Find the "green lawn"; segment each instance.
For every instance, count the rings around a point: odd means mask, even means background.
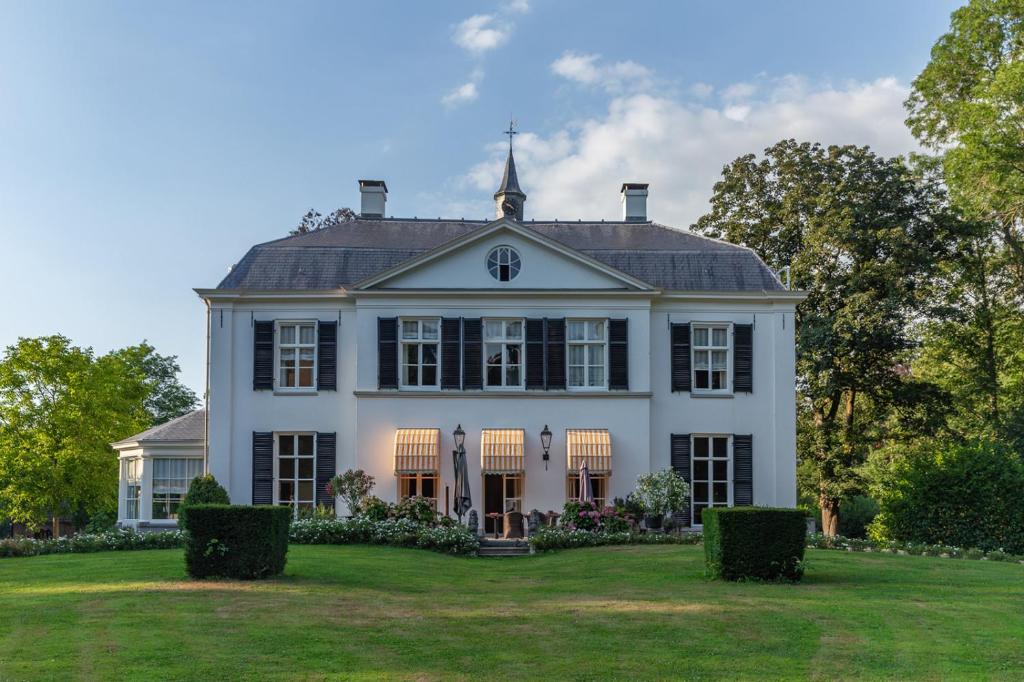
[[[171,550],[52,556],[0,560],[0,679],[372,679],[531,678],[535,679],[684,678],[1024,678],[1024,565],[918,557],[810,551],[804,584],[730,584],[704,580],[701,547],[671,546],[585,549],[516,559],[463,559],[419,551],[375,547],[291,546],[285,577],[267,582],[190,582],[184,576],[182,551]]]

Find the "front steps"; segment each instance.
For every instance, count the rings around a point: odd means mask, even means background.
[[[509,540],[489,538],[481,538],[478,556],[483,557],[500,557],[523,556],[530,554],[530,546],[528,541],[513,539]]]

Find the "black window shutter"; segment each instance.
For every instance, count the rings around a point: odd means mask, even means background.
[[[733,386],[735,392],[752,392],[752,343],[753,325],[745,324],[736,324],[734,328],[734,345],[733,354],[734,358],[733,373]]]
[[[327,322],[321,321],[318,326],[317,389],[337,391],[337,339],[338,323],[334,321]]]
[[[566,330],[565,319],[545,319],[546,333],[546,383],[548,389],[566,389],[566,367],[565,360],[566,350],[565,346]]]
[[[692,483],[691,470],[691,439],[690,434],[671,434],[670,462],[673,470],[685,479],[688,483]],[[691,525],[691,509],[690,500],[688,499],[684,510],[673,513],[673,517],[678,526],[687,527]]]
[[[671,391],[691,391],[691,364],[690,341],[690,324],[671,324]]]
[[[526,320],[526,354],[525,358],[526,364],[526,389],[542,390],[546,387],[545,374],[545,367],[544,320],[540,318]]]
[[[733,435],[733,492],[734,506],[748,506],[753,505],[752,435]]]
[[[393,389],[398,388],[398,347],[397,332],[398,322],[397,318],[378,318],[378,389]]]
[[[252,504],[257,505],[263,504],[267,505],[273,503],[273,486],[274,470],[273,461],[274,437],[272,432],[253,432],[252,449]]]
[[[463,390],[482,390],[482,324],[479,318],[463,320]]]
[[[316,505],[322,505],[334,510],[334,497],[327,492],[326,487],[330,479],[334,477],[336,470],[336,433],[318,433],[316,447]]]
[[[255,321],[253,325],[254,351],[253,390],[273,390],[274,362],[274,321]]]
[[[441,389],[459,390],[461,386],[461,318],[442,318],[441,323]]]
[[[609,321],[609,389],[614,390],[628,390],[629,386],[628,361],[628,319],[614,319]]]

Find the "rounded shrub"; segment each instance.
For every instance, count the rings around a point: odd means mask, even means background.
[[[905,542],[1006,551],[1015,554],[1024,554],[1024,466],[1019,453],[997,442],[941,443],[931,442],[910,449],[894,461],[884,477],[873,486],[874,497],[878,500],[880,511],[868,530],[873,538],[879,540],[890,539]]]
[[[229,496],[227,492],[216,480],[212,474],[206,474],[195,477],[191,482],[187,492],[178,508],[178,524],[180,528],[188,530],[188,507],[203,504],[216,504],[225,505],[230,504]]]

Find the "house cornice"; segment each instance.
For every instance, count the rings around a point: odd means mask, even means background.
[[[711,291],[700,292],[696,291],[672,291],[662,292],[657,299],[665,301],[712,302],[783,302],[797,304],[807,298],[808,292],[802,291],[780,290],[763,290],[759,291],[737,291],[733,292]]]

